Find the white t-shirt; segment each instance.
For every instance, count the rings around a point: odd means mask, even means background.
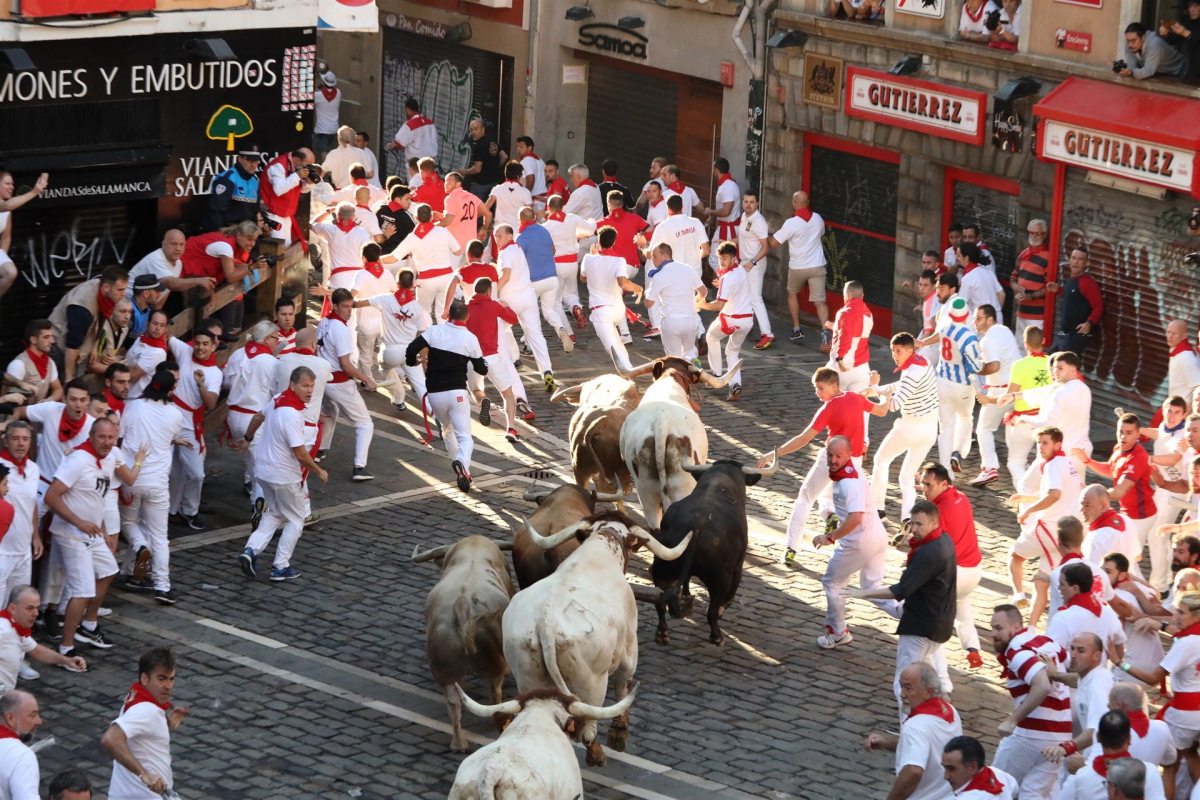
[[[590,309],[605,306],[624,307],[623,292],[617,281],[617,277],[626,277],[626,262],[619,256],[596,254],[587,254],[582,260],[580,270],[580,278],[586,278]]]
[[[683,205],[682,211],[682,215],[690,217],[695,206],[700,204],[699,198],[693,187],[685,186],[682,192],[677,192],[669,188],[664,188],[663,197],[665,199],[677,194],[681,196]]]
[[[36,641],[30,636],[20,636],[11,622],[5,618],[0,618],[0,692],[7,691],[15,688],[18,677],[20,664],[25,655],[36,647]]]
[[[493,187],[488,197],[495,198],[494,207],[495,224],[506,224],[511,225],[515,236],[520,223],[519,213],[523,207],[532,205],[532,193],[521,183],[510,181],[506,181]],[[543,179],[543,193],[544,191],[544,177]],[[572,194],[572,200],[576,195]]]
[[[17,739],[7,738],[0,740],[0,797],[4,800],[40,800],[39,790],[40,778],[39,767],[36,755],[29,747]]]
[[[862,514],[860,526],[842,538],[848,545],[860,541],[864,536],[883,539],[886,534],[873,502],[872,495],[865,479],[860,476],[837,479],[833,481],[833,504],[839,519],[846,520],[849,514],[857,512]]]
[[[1058,800],[1093,800],[1108,797],[1106,780],[1095,771],[1090,760],[1078,772],[1068,778],[1058,796]],[[1155,765],[1147,763],[1143,794],[1144,800],[1165,800],[1165,796],[1161,774]]]
[[[1102,664],[1092,669],[1079,680],[1077,688],[1072,698],[1072,711],[1079,730],[1097,730],[1100,719],[1109,709],[1109,696],[1115,682],[1112,672]]]
[[[649,284],[646,290],[646,298],[660,305],[660,319],[693,319],[696,313],[695,304],[695,290],[704,286],[698,271],[679,261],[671,261],[664,264],[657,274],[647,280]]]
[[[382,235],[382,230],[378,223],[378,219],[375,213],[368,208],[360,205],[355,205],[355,219],[359,227],[366,231],[371,237]]]
[[[661,198],[657,204],[649,204],[648,202],[645,218],[650,228],[653,229],[659,224],[667,219],[669,215],[666,201]]]
[[[685,214],[671,215],[656,226],[649,244],[651,252],[662,242],[671,246],[673,261],[690,266],[698,276],[701,272],[701,248],[709,241],[703,225],[696,219]]]
[[[1192,393],[1195,387],[1200,384],[1200,357],[1195,350],[1188,349],[1169,357],[1168,364],[1168,395],[1178,395],[1190,402]]]
[[[165,710],[151,702],[139,702],[122,712],[113,723],[119,726],[124,734],[130,751],[147,773],[162,777],[168,787],[174,786],[170,750],[170,733]],[[114,760],[112,776],[108,792],[109,800],[159,800],[160,796],[152,791],[134,774]]]
[[[737,184],[732,180],[727,180],[722,182],[717,186],[714,207],[717,211],[726,203],[732,203],[730,213],[726,215],[717,217],[719,222],[732,222],[739,219],[741,212],[739,200],[741,195]],[[714,227],[714,241],[720,234],[720,225]]]
[[[752,214],[743,216],[742,220],[737,229],[737,239],[740,259],[748,260],[756,256],[764,241],[769,237],[769,230],[765,218],[757,211]]]
[[[989,33],[985,24],[987,16],[992,12],[1001,9],[1000,5],[990,0],[986,1],[977,16],[972,16],[965,2],[960,15],[959,30],[972,33],[985,34]],[[950,260],[948,264],[954,264]]]
[[[185,421],[182,410],[172,402],[163,403],[146,399],[140,399],[128,402],[121,424],[123,454],[126,461],[132,463],[142,444],[148,445],[148,451],[138,475],[136,485],[145,486],[166,485],[170,476],[173,451],[170,443],[183,432]],[[190,418],[185,422],[190,428]]]
[[[161,247],[149,253],[129,270],[128,281],[126,296],[132,300],[134,281],[140,276],[149,274],[154,276],[160,280],[166,277],[178,278],[182,270],[182,262],[179,258],[171,265]]]
[[[339,124],[339,111],[342,94],[341,90],[336,90],[332,100],[327,100],[319,87],[314,93],[314,122],[313,133],[331,135],[336,134]]]
[[[224,385],[229,388],[227,403],[230,408],[236,407],[251,412],[260,411],[273,395],[276,365],[276,358],[268,353],[260,353],[251,358],[245,348],[241,348],[231,355],[224,367]]]
[[[379,277],[374,276],[368,270],[364,269],[355,274],[354,282],[352,288],[356,299],[367,299],[378,295],[394,293],[397,289],[396,278],[388,271],[384,269]],[[378,309],[370,306],[356,309],[356,331],[368,335],[375,335],[381,330],[382,318]]]
[[[1090,454],[1092,447],[1089,430],[1092,399],[1090,388],[1081,380],[1070,380],[1063,384],[1055,383],[1050,386],[1048,394],[1039,398],[1039,412],[1036,416],[1018,418],[1035,430],[1045,425],[1054,425],[1063,432],[1063,451],[1069,454],[1072,448],[1079,448]],[[1039,396],[1045,389],[1033,393]]]
[[[342,370],[340,359],[343,355],[353,357],[355,350],[354,342],[349,327],[338,318],[331,316],[322,319],[318,326],[318,347],[317,354],[326,360],[334,373],[346,374]]]
[[[532,292],[532,288],[528,264],[522,250],[514,241],[500,250],[497,259],[497,271],[502,279],[507,271],[509,276],[504,286],[500,291],[500,298],[506,302],[513,299],[518,299],[526,292]]]
[[[1070,606],[1059,610],[1047,625],[1046,635],[1065,649],[1069,650],[1075,637],[1082,633],[1092,633],[1098,636],[1106,651],[1110,638],[1120,644],[1124,644],[1126,640],[1123,624],[1112,608],[1104,604],[1098,617],[1089,610],[1080,606]]]
[[[335,223],[325,222],[312,223],[311,230],[327,243],[329,254],[329,263],[325,265],[325,271],[331,281],[339,276],[329,275],[333,269],[340,267],[362,267],[362,247],[372,241],[371,234],[357,224],[347,232],[340,229]],[[349,282],[347,281],[336,288],[348,288]]]
[[[1029,469],[1042,471],[1039,486],[1039,495],[1044,496],[1051,490],[1056,489],[1060,491],[1059,499],[1050,507],[1037,512],[1037,516],[1054,532],[1058,519],[1064,516],[1078,516],[1078,498],[1082,488],[1080,477],[1070,457],[1059,456],[1044,462],[1037,458]],[[1069,641],[1064,646],[1069,648]]]
[[[44,402],[26,407],[26,419],[32,423],[41,423],[42,432],[38,440],[38,452],[37,463],[40,473],[43,493],[53,480],[57,470],[64,457],[89,439],[93,418],[85,414],[82,426],[77,434],[64,442],[60,440],[58,435],[60,422],[65,411],[65,405],[60,402]]]
[[[179,366],[179,377],[173,395],[192,409],[200,408],[203,400],[194,377],[195,370],[199,368],[203,372],[204,387],[207,392],[219,393],[222,386],[222,372],[220,366],[199,366],[193,362],[193,350],[192,346],[178,339],[172,338],[167,341],[171,352]]]
[[[753,315],[753,310],[748,272],[740,266],[736,266],[720,277],[718,296],[718,300],[725,300],[725,305],[720,313],[728,316]]]
[[[68,486],[62,497],[63,503],[79,519],[100,523],[102,528],[105,517],[105,498],[112,484],[115,467],[126,463],[119,448],[114,447],[106,457],[98,462],[91,453],[81,450],[74,451],[61,462],[53,478]],[[49,529],[55,535],[72,535],[84,540],[90,538],[60,515],[54,514]],[[115,535],[119,531],[105,531],[110,535]]]
[[[131,367],[136,366],[146,374],[131,384],[128,394],[127,400],[139,399],[153,378],[157,366],[167,360],[167,351],[159,347],[145,344],[140,337],[127,350],[124,363]]]
[[[329,174],[335,188],[339,190],[351,184],[350,170],[353,164],[358,163],[369,169],[367,154],[362,150],[352,145],[344,146],[340,145],[329,151],[322,165],[322,169]]]
[[[1157,630],[1151,632],[1141,631],[1131,622],[1126,621],[1125,626],[1127,641],[1125,659],[1140,669],[1152,670],[1160,664],[1165,654],[1160,635]],[[1126,588],[1114,589],[1115,593],[1137,610],[1141,609],[1138,595],[1145,599],[1153,598],[1155,594],[1153,589],[1132,581],[1126,584]],[[1117,670],[1114,676],[1119,680],[1136,680],[1125,672]]]
[[[984,384],[990,386],[1005,386],[1009,383],[1013,364],[1022,357],[1012,330],[997,322],[988,331],[980,340],[980,344],[985,362],[999,361],[1000,365],[999,371],[983,377]]]
[[[26,369],[25,364],[21,359],[14,358],[8,365],[5,370],[7,374],[20,381],[26,380]],[[47,365],[47,374],[45,380],[51,383],[59,378],[57,366],[52,358]],[[33,375],[33,381],[39,381],[43,379],[35,371]]]
[[[281,392],[290,387],[290,376],[297,367],[306,367],[315,374],[315,381],[313,395],[306,407],[303,416],[310,426],[315,426],[319,423],[325,387],[332,374],[332,370],[328,362],[320,356],[293,352],[278,358],[276,377],[276,393]]]
[[[1176,639],[1159,665],[1171,675],[1171,688],[1176,692],[1200,692],[1200,635],[1186,635]],[[1167,711],[1163,719],[1169,724],[1189,729],[1200,729],[1200,711],[1184,711],[1172,706]]]
[[[1002,308],[998,305],[997,294],[1003,295],[1003,291],[993,271],[977,266],[968,273],[963,274],[960,278],[959,294],[967,303],[972,312],[982,304],[991,304],[996,310],[997,327],[1003,327]]]
[[[1083,563],[1091,570],[1093,578],[1093,588],[1091,593],[1101,602],[1109,602],[1113,596],[1114,592],[1107,574],[1093,562],[1073,558],[1067,562],[1062,562],[1049,573],[1049,599],[1047,611],[1048,615],[1047,622],[1055,616],[1064,604],[1058,584],[1063,567],[1073,563]],[[1069,643],[1063,647],[1069,651]]]
[[[543,224],[550,234],[555,246],[555,258],[570,256],[574,257],[578,252],[580,235],[586,236],[594,233],[596,226],[594,221],[587,220],[575,214],[566,214],[562,220],[547,219]]]
[[[410,256],[420,278],[420,273],[428,270],[449,268],[457,264],[462,250],[458,242],[450,231],[443,227],[435,226],[422,237],[418,237],[415,232],[405,237],[390,255],[400,261]]]
[[[383,340],[385,345],[408,345],[428,326],[424,318],[424,310],[416,299],[401,306],[394,292],[367,298],[372,310],[381,316],[383,331]]]
[[[0,463],[9,468],[8,481],[9,490],[5,498],[14,508],[13,521],[7,533],[0,541],[0,556],[9,556],[22,557],[30,553],[39,490],[43,485],[39,479],[40,473],[38,465],[31,459],[27,459],[23,476],[14,463],[0,457]]]
[[[1131,756],[1151,764],[1166,766],[1176,763],[1178,752],[1174,745],[1168,724],[1162,720],[1151,718],[1145,737],[1140,736],[1135,729],[1131,729],[1131,739],[1129,750]],[[1094,742],[1087,752],[1088,761],[1102,754],[1102,747],[1098,742]]]
[[[895,769],[897,776],[907,766],[916,766],[923,769],[923,775],[910,796],[910,800],[949,800],[954,796],[946,779],[941,764],[944,745],[951,739],[962,734],[961,718],[955,709],[952,722],[947,722],[940,717],[930,714],[921,714],[909,717],[902,725],[896,750]],[[849,483],[848,479],[837,483]]]
[[[1110,553],[1117,552],[1126,556],[1132,565],[1141,554],[1143,548],[1138,541],[1137,533],[1129,519],[1123,515],[1118,514],[1113,524],[1091,530],[1090,525],[1085,531],[1085,538],[1080,551],[1085,559],[1093,564],[1102,564],[1105,557]],[[1121,528],[1113,526],[1121,523]]]
[[[429,157],[436,161],[438,153],[438,140],[436,126],[431,122],[425,122],[429,118],[416,115],[407,119],[400,127],[394,137],[395,142],[403,148],[405,159]]]
[[[258,479],[270,484],[279,485],[299,484],[302,479],[302,467],[292,448],[305,446],[305,421],[302,412],[287,406],[277,407],[272,399],[263,411],[264,421],[254,436],[258,444],[255,454],[255,471]]]
[[[605,206],[599,192],[598,186],[594,184],[582,184],[572,190],[569,197],[564,203],[563,210],[566,214],[575,214],[586,220],[595,221],[605,216]]]
[[[787,244],[789,249],[789,269],[810,269],[825,266],[827,262],[820,239],[825,233],[825,227],[822,216],[814,212],[807,221],[796,215],[789,217],[771,237],[778,244]]]
[[[530,191],[532,196],[536,197],[545,195],[547,191],[545,179],[545,162],[531,154],[521,158],[520,163],[523,169],[522,180],[523,185],[526,178],[532,174],[534,178],[533,188]]]

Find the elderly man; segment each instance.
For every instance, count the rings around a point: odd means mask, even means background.
[[[339,190],[351,184],[350,168],[355,164],[363,164],[369,160],[368,154],[355,145],[355,132],[353,128],[344,125],[337,129],[338,146],[327,154],[321,166],[331,179],[335,188]]]
[[[899,676],[901,697],[909,712],[902,724],[899,737],[877,732],[869,734],[864,743],[864,750],[890,750],[896,752],[895,767],[897,776],[888,797],[915,800],[950,800],[953,795],[942,770],[943,751],[948,742],[962,735],[962,723],[958,713],[945,698],[937,671],[926,662],[914,662],[901,670]]]
[[[40,773],[36,754],[27,746],[41,723],[37,700],[33,695],[23,691],[11,690],[0,694],[0,796],[12,800],[39,800]]]
[[[1015,339],[1023,341],[1025,329],[1031,325],[1041,325],[1044,317],[1046,296],[1046,276],[1048,268],[1049,251],[1047,245],[1048,226],[1044,219],[1032,219],[1027,226],[1027,236],[1028,246],[1017,256],[1017,263],[1009,279],[1014,298]]]
[[[590,171],[586,164],[578,163],[569,167],[568,171],[571,180],[572,188],[571,194],[564,206],[563,211],[568,214],[574,214],[585,220],[596,221],[602,218],[605,213],[605,204],[597,184],[590,177]]]
[[[460,172],[464,178],[470,178],[470,190],[481,202],[486,200],[492,188],[503,180],[503,154],[493,137],[487,134],[485,124],[481,118],[475,117],[469,123],[470,148],[469,165]]]
[[[945,779],[950,786],[954,797],[966,800],[1013,800],[1018,784],[1015,778],[999,769],[986,766],[986,755],[982,743],[973,737],[959,736],[951,739],[944,747],[941,762]]]
[[[216,282],[206,276],[187,278],[180,277],[183,267],[182,257],[185,249],[187,240],[183,232],[177,229],[170,229],[165,233],[160,247],[145,256],[129,270],[130,287],[126,293],[131,296],[133,282],[142,275],[154,275],[166,290],[159,293],[155,307],[162,308],[171,291],[182,292],[192,288],[212,289]]]
[[[32,626],[37,617],[40,599],[37,590],[28,585],[20,585],[8,593],[7,606],[0,614],[0,693],[15,688],[22,659],[27,656],[42,663],[65,666],[70,665],[73,672],[85,672],[88,666],[83,658],[76,656],[67,656],[34,641],[32,634]]]

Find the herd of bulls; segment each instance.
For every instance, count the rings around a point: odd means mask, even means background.
[[[449,800],[557,800],[582,796],[582,780],[570,738],[582,740],[589,765],[604,766],[606,754],[597,740],[597,720],[612,719],[606,744],[621,752],[626,746],[638,653],[637,600],[655,603],[659,618],[656,643],[668,643],[667,613],[677,617],[692,613],[690,582],[694,576],[708,588],[710,642],[723,643],[719,620],[739,586],[748,539],[746,488],[778,468],[750,469],[728,460],[707,465],[707,434],[699,416],[698,383],[722,387],[741,364],[720,378],[678,358],[664,357],[619,375],[606,375],[556,393],[552,399],[578,404],[568,431],[575,482],[544,494],[528,491],[524,498],[538,502],[538,509],[518,527],[512,542],[498,543],[478,534],[413,556],[413,562],[435,561],[443,570],[426,603],[427,656],[433,677],[443,689],[453,731],[451,750],[465,753],[460,710],[491,717],[502,736],[464,759],[458,770]],[[655,588],[630,585],[625,576],[631,552],[644,546],[655,556],[648,574]],[[480,705],[465,694],[457,683],[471,673],[490,682],[490,705]],[[636,489],[648,526],[641,526],[624,513],[622,496]],[[501,703],[503,680],[511,670],[519,697]],[[515,591],[503,550],[510,550],[519,591]],[[642,394],[634,380],[650,374],[654,381]],[[611,680],[617,701],[611,706],[602,705]],[[597,501],[616,502],[618,510],[596,510]]]

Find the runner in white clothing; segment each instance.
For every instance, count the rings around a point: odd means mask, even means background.
[[[791,340],[797,342],[803,341],[804,336],[799,323],[799,293],[807,283],[810,299],[817,312],[822,341],[822,351],[828,352],[827,347],[831,341],[831,335],[825,330],[830,314],[825,300],[826,260],[822,244],[825,228],[823,218],[809,207],[809,194],[799,190],[792,195],[793,213],[768,240],[769,246],[788,245],[789,260],[786,286],[788,307],[792,320]]]
[[[775,340],[762,294],[762,285],[768,265],[767,258],[770,247],[770,235],[766,220],[759,211],[758,191],[748,190],[743,193],[741,219],[736,231],[739,257],[744,265],[749,263],[749,271],[751,300],[761,336],[754,349],[759,350],[767,349]]]
[[[379,258],[382,264],[393,264],[411,256],[417,276],[416,286],[423,308],[434,324],[438,324],[454,274],[454,266],[459,264],[463,250],[449,229],[434,224],[432,208],[421,203],[416,210],[417,227],[392,252]]]
[[[262,320],[254,325],[250,332],[250,338],[244,347],[234,352],[226,362],[223,372],[223,384],[228,390],[226,423],[231,442],[241,441],[253,416],[264,408],[274,393],[275,374],[277,362],[274,353],[282,343],[277,326],[269,320]],[[252,501],[252,506],[257,507],[261,498],[255,490],[254,454],[252,447],[244,456],[244,492]]]
[[[355,451],[352,481],[362,481],[374,479],[366,467],[375,426],[355,383],[362,382],[368,391],[375,391],[377,387],[372,376],[359,370],[354,363],[354,343],[347,323],[353,310],[354,298],[348,289],[337,289],[332,293],[330,314],[318,324],[318,354],[328,362],[332,370],[332,376],[325,388],[324,412],[331,422],[323,428],[317,461],[321,461],[331,444],[339,414],[344,414],[355,428]]]
[[[542,327],[542,321],[537,297],[532,287],[528,266],[523,253],[515,241],[514,227],[502,223],[494,229],[493,234],[498,251],[497,260],[499,299],[511,308],[521,321],[523,337],[532,351],[539,372],[542,376],[547,392],[553,392],[557,387]],[[505,326],[505,334],[510,354],[518,352],[510,326]]]
[[[720,244],[727,241],[737,244],[737,231],[741,221],[740,192],[737,184],[729,174],[729,160],[719,156],[713,163],[712,171],[716,184],[715,196],[713,206],[704,212],[705,223],[715,221],[710,247],[709,266],[715,271],[719,270],[719,254],[715,252]]]
[[[0,792],[13,800],[39,800],[40,781],[38,761],[35,752],[25,743],[31,741],[42,721],[39,712],[37,699],[30,693],[13,689],[0,693],[0,730],[6,734],[0,738]]]
[[[1020,783],[1013,776],[997,768],[987,766],[986,753],[981,742],[970,736],[956,736],[946,743],[941,762],[944,776],[952,791],[953,797],[965,800],[1013,800]]]
[[[356,340],[359,357],[359,370],[374,375],[380,355],[383,327],[383,320],[379,310],[370,306],[358,306],[356,302],[355,321]],[[363,269],[356,274],[351,289],[353,295],[358,299],[391,294],[397,290],[397,282],[392,273],[385,269],[380,262],[381,250],[377,244],[372,243],[363,247]]]
[[[166,337],[170,322],[169,316],[164,311],[152,311],[148,320],[146,332],[135,341],[127,351],[123,362],[129,366],[131,383],[127,399],[132,400],[139,398],[157,370],[158,365],[167,360],[168,348]]]
[[[13,506],[13,519],[6,534],[0,538],[0,598],[7,598],[14,587],[31,583],[32,562],[43,555],[43,543],[38,523],[38,496],[41,483],[38,465],[28,457],[34,442],[33,426],[24,421],[9,421],[0,442],[0,465],[8,469],[8,491],[4,499]]]
[[[370,309],[380,316],[382,328],[382,350],[381,357],[385,380],[392,380],[391,391],[393,406],[399,411],[406,409],[404,384],[395,371],[400,368],[411,383],[419,404],[425,393],[424,371],[420,366],[410,367],[404,363],[405,352],[409,343],[428,328],[430,324],[428,316],[417,299],[413,270],[405,269],[400,272],[398,283],[392,292],[360,297],[354,302],[354,308],[362,310]]]
[[[984,304],[993,305],[997,310],[998,323],[1003,324],[1002,313],[998,310],[1003,307],[1005,296],[1003,288],[997,280],[990,256],[985,251],[981,251],[975,244],[963,243],[958,246],[956,254],[961,271],[959,275],[960,288],[959,293],[973,310]]]
[[[660,244],[669,244],[674,261],[689,266],[699,280],[703,277],[702,263],[709,256],[710,246],[702,222],[683,213],[683,200],[667,198],[668,218],[656,226],[648,243],[642,234],[635,235],[635,241],[648,261],[652,259],[651,254]],[[703,335],[704,328],[699,314],[694,310],[686,317],[681,313],[672,317],[670,336],[689,338],[688,350],[693,349],[690,344]],[[648,306],[652,327],[643,337],[648,341],[659,336],[663,328],[663,307],[656,308]],[[647,271],[646,292],[648,296],[652,294],[653,277]],[[694,330],[685,332],[684,319],[692,319]]]
[[[1092,394],[1082,377],[1080,356],[1070,351],[1058,351],[1050,357],[1049,364],[1055,383],[1050,387],[1034,390],[1032,394],[1040,400],[1040,407],[1037,415],[1018,417],[1013,424],[1035,429],[1048,425],[1056,426],[1063,432],[1063,450],[1069,454],[1077,447],[1090,457],[1092,450],[1089,431],[1091,415]],[[1080,477],[1086,474],[1086,464],[1080,459],[1070,456]],[[1029,388],[1024,388],[1021,394],[1033,401]],[[998,401],[1004,403],[1010,401],[1012,395],[1004,395]]]
[[[480,209],[480,213],[484,218],[484,231],[493,224],[493,218],[496,225],[506,224],[516,228],[519,224],[520,209],[533,204],[533,197],[527,188],[521,183],[522,167],[518,162],[508,162],[504,169],[505,181],[493,187],[486,202]]]
[[[278,359],[275,388],[278,393],[290,387],[290,376],[297,367],[306,367],[315,374],[314,393],[302,412],[305,422],[305,444],[314,460],[317,456],[323,424],[322,410],[326,386],[332,377],[333,370],[328,361],[316,354],[317,341],[315,329],[305,328],[296,333],[294,350]],[[307,473],[305,473],[305,526],[319,520],[319,515],[312,513],[309,493],[307,487]]]
[[[714,375],[723,375],[725,366],[721,356],[721,338],[729,337],[725,347],[725,359],[731,368],[741,363],[741,347],[751,330],[754,318],[748,264],[739,264],[737,247],[732,241],[723,241],[717,247],[719,262],[718,272],[719,278],[718,291],[716,301],[697,303],[699,309],[719,312],[717,319],[712,322],[706,333],[710,368]],[[740,400],[742,389],[741,372],[740,367],[730,378],[727,400],[733,402]]]
[[[204,423],[205,413],[216,407],[222,383],[222,372],[215,359],[219,324],[203,323],[195,332],[191,344],[172,338],[167,342],[173,359],[179,366],[179,374],[172,400],[184,411],[185,427],[181,440],[184,444],[176,446],[170,484],[171,513],[177,515],[181,521],[194,531],[204,528],[198,517],[205,473],[205,459],[206,449]]]
[[[357,223],[355,205],[344,201],[336,206],[336,221],[330,222],[325,221],[333,209],[328,210],[312,223],[311,230],[324,241],[328,248],[328,257],[323,264],[323,287],[330,291],[339,288],[350,288],[353,284],[354,275],[362,269],[362,251],[364,246],[372,242],[372,235]]]
[[[663,167],[661,176],[664,183],[664,194],[668,199],[672,196],[680,196],[683,204],[683,213],[689,217],[695,214],[704,215],[706,208],[693,188],[684,184],[681,179],[679,168],[676,164],[668,164]]]
[[[632,366],[618,329],[619,321],[624,315],[623,291],[633,292],[641,300],[641,289],[626,277],[626,263],[624,259],[610,252],[617,239],[617,231],[610,226],[602,226],[598,232],[598,242],[593,253],[584,256],[579,275],[581,281],[587,285],[591,322],[602,345],[622,369],[631,370]],[[669,259],[670,249],[664,245],[667,254],[665,258]]]
[[[700,367],[695,335],[696,304],[703,301],[706,290],[700,275],[689,266],[673,259],[673,247],[665,241],[652,248],[649,258],[655,266],[647,272],[647,285],[644,302],[653,319],[657,316],[657,325],[661,330],[665,355],[685,358]]]
[[[583,219],[576,214],[564,212],[562,196],[554,195],[548,199],[546,220],[542,223],[550,233],[555,247],[555,260],[560,292],[564,309],[573,315],[578,330],[586,326],[586,317],[581,306],[578,283],[579,273],[579,242],[593,235],[596,230],[595,222]]]
[[[997,309],[989,303],[983,303],[974,309],[974,327],[980,338],[979,344],[985,365],[979,374],[985,376],[979,389],[981,396],[995,397],[1008,392],[1013,364],[1022,357],[1012,330],[999,323]],[[978,487],[986,485],[999,479],[998,469],[999,465],[994,436],[1010,406],[993,403],[989,404],[980,399],[980,411],[976,431],[981,460],[981,472],[969,485]]]

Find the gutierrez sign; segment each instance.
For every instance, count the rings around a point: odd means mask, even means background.
[[[1195,152],[1177,149],[1158,144],[1067,124],[1054,120],[1043,120],[1039,144],[1040,155],[1044,158],[1189,194],[1193,190]]]
[[[976,145],[984,144],[987,100],[986,94],[852,66],[847,68],[846,83],[845,114],[852,116]]]

